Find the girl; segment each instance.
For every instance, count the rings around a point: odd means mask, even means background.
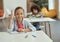
[[[23,19],[24,15],[24,9],[21,7],[17,7],[14,12],[14,14],[13,16],[13,14],[12,13],[9,20],[8,31],[9,32],[16,31],[21,32],[25,32],[36,31],[35,27],[30,23],[26,21]],[[15,20],[14,17],[15,14]]]

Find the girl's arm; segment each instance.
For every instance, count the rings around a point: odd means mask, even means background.
[[[12,21],[13,20],[9,19],[8,29],[11,29],[12,27]]]
[[[9,20],[8,28],[8,32],[11,31],[12,31],[13,27],[13,21],[14,15],[11,13]]]
[[[25,20],[26,25],[25,23],[26,28],[25,31],[36,31],[36,29],[30,22],[26,21]]]
[[[36,28],[29,22],[28,21],[29,29],[31,29],[31,31],[36,31]]]

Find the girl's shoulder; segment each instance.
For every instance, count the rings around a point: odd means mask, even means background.
[[[29,24],[29,22],[23,19],[23,24]]]

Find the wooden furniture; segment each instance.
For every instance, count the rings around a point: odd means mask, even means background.
[[[60,19],[59,16],[59,7],[60,3],[59,5],[59,0],[54,0],[54,9],[56,9],[57,15],[57,19]]]
[[[0,0],[0,17],[2,17],[4,13],[3,2],[3,0]]]
[[[4,22],[5,17],[3,5],[3,0],[0,0],[0,20],[3,26],[5,26],[5,20]]]
[[[0,9],[0,17],[3,17],[4,13],[4,10]]]

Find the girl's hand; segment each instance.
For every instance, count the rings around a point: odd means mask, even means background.
[[[11,29],[12,27],[12,21],[14,17],[12,10],[11,12],[11,16],[10,14],[9,20],[8,29]]]
[[[24,32],[24,29],[20,28],[19,27],[18,32]]]
[[[11,10],[10,20],[13,20],[14,16],[13,12]]]
[[[36,17],[40,17],[42,15],[39,14],[37,15],[36,16]]]
[[[19,32],[28,32],[32,31],[32,30],[28,28],[26,29],[19,28],[18,31]]]

